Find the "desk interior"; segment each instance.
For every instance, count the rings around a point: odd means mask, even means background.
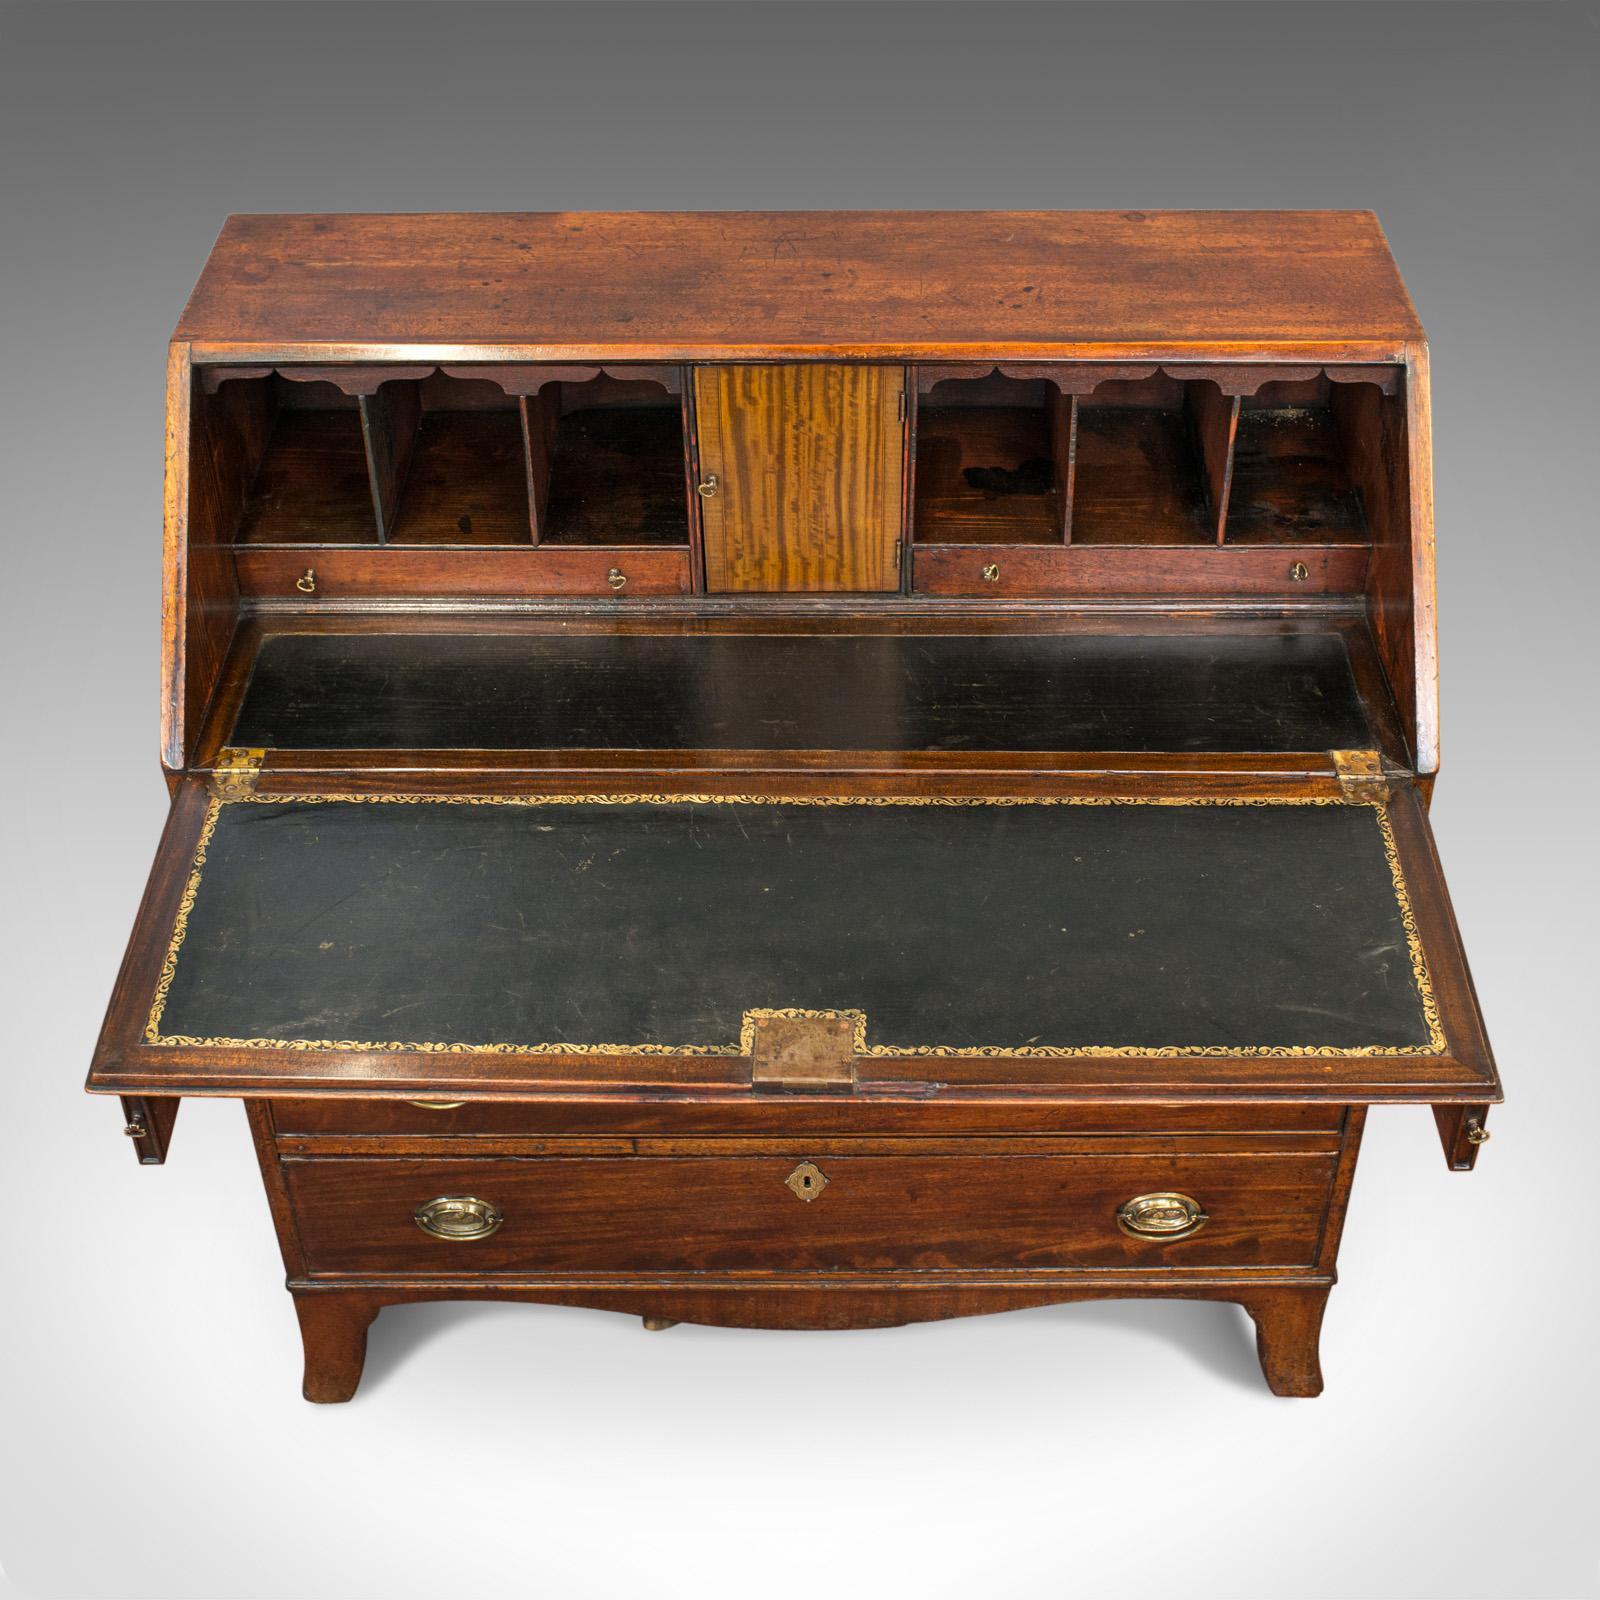
[[[1359,687],[1344,632],[1331,624],[1276,629],[954,633],[329,631],[267,634],[255,657],[227,743],[276,749],[473,750],[821,750],[965,752],[1311,752],[1378,746],[1384,711]]]

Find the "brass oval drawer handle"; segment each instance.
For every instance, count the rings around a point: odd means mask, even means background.
[[[295,580],[296,589],[307,594],[315,593],[316,587],[316,576],[313,568],[308,567],[300,577]]]
[[[613,591],[619,591],[624,588],[628,580],[626,575],[620,568],[612,566],[607,573],[607,582]]]
[[[497,1231],[503,1221],[503,1214],[491,1203],[473,1196],[441,1196],[426,1202],[416,1208],[414,1218],[419,1228],[430,1236],[449,1241],[468,1241],[486,1237]]]
[[[1000,566],[996,563],[984,564],[981,570],[981,576],[985,582],[997,582],[1000,577]]]
[[[440,1101],[414,1100],[407,1103],[416,1108],[437,1111],[448,1111],[460,1108],[464,1105],[465,1101]]]
[[[1155,1192],[1134,1197],[1117,1209],[1116,1222],[1124,1233],[1136,1238],[1172,1240],[1188,1237],[1198,1231],[1209,1219],[1197,1201],[1185,1194],[1174,1192]]]
[[[708,499],[712,498],[718,493],[719,481],[716,473],[712,473],[696,485],[697,493],[703,498]]]

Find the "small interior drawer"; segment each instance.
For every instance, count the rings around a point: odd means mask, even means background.
[[[234,553],[240,589],[246,595],[299,602],[380,597],[485,598],[539,595],[609,596],[621,600],[637,597],[688,594],[692,587],[688,548],[593,548],[549,546],[526,548],[431,548],[395,546],[345,549],[240,545]]]
[[[1289,600],[1328,595],[1359,594],[1365,582],[1369,556],[1366,547],[1355,545],[1305,545],[1289,551],[1270,547],[1227,547],[1200,544],[1152,550],[1141,546],[1005,546],[935,544],[916,547],[913,558],[913,589],[917,594],[997,600],[1070,594],[1160,598],[1210,592]]]
[[[326,1275],[533,1273],[950,1271],[1302,1266],[1312,1263],[1333,1176],[1333,1155],[1150,1154],[1110,1156],[821,1155],[811,1162],[788,1151],[772,1155],[503,1160],[285,1160],[283,1167],[309,1272]],[[1133,1237],[1119,1225],[1118,1210],[1138,1197],[1171,1193],[1192,1197],[1207,1219],[1185,1238]],[[415,1220],[419,1208],[444,1197],[471,1197],[502,1218],[494,1232],[472,1239],[433,1238]]]

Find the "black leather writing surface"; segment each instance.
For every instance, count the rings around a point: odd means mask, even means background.
[[[1432,1035],[1379,811],[1333,804],[1205,805],[598,803],[345,802],[235,802],[220,806],[157,1029],[162,1037],[398,1044],[646,1046],[732,1050],[746,1008],[862,1009],[870,1047],[1429,1050]]]
[[[1373,745],[1340,636],[1327,634],[980,635],[598,635],[332,634],[271,636],[263,644],[231,736],[234,745],[307,749],[810,749],[998,751],[1317,751]]]

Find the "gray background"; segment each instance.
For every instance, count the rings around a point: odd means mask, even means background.
[[[0,1560],[19,1594],[77,1596],[820,1594],[1552,1597],[1595,1593],[1593,1303],[1596,1210],[1585,1167],[1595,1136],[1593,870],[1595,526],[1596,12],[1579,6],[1039,6],[413,7],[248,5],[13,8],[0,41],[6,714],[5,1329]],[[1329,1391],[1316,1403],[1274,1401],[1260,1384],[1245,1318],[1229,1306],[1105,1304],[867,1334],[640,1333],[637,1321],[578,1311],[436,1307],[380,1317],[362,1393],[349,1408],[304,1406],[295,1326],[239,1107],[186,1102],[166,1169],[136,1169],[113,1105],[78,1091],[165,807],[156,754],[163,343],[226,211],[676,207],[1373,207],[1382,217],[1434,345],[1445,766],[1433,818],[1511,1097],[1475,1177],[1446,1173],[1426,1109],[1374,1115],[1323,1340]]]

